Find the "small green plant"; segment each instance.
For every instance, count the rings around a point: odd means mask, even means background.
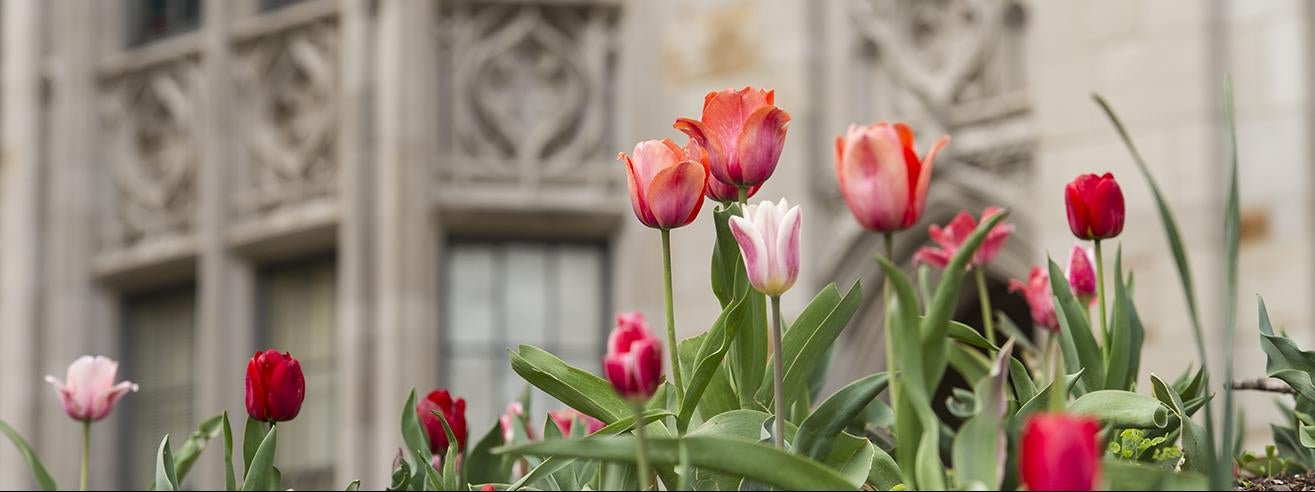
[[[1151,462],[1171,470],[1176,469],[1182,460],[1183,455],[1182,448],[1174,445],[1164,436],[1148,437],[1142,429],[1124,429],[1119,435],[1118,439],[1109,443],[1108,450],[1110,455],[1125,461],[1132,461]]]

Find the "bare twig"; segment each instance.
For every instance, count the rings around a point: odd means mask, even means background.
[[[1269,392],[1285,394],[1295,394],[1294,390],[1284,382],[1280,380],[1272,378],[1259,378],[1250,380],[1240,380],[1232,382],[1232,389],[1237,390],[1248,390]]]

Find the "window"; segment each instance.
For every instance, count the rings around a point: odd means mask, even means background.
[[[154,477],[155,451],[166,432],[171,435],[175,446],[188,436],[198,422],[193,413],[195,374],[193,351],[195,324],[195,295],[192,285],[127,298],[123,305],[123,327],[121,379],[139,383],[140,391],[121,400],[123,409],[115,414],[124,417],[124,433],[121,442],[120,478],[123,489],[137,489],[151,483]]]
[[[506,350],[520,344],[535,344],[583,370],[600,373],[608,322],[606,248],[601,242],[471,241],[457,240],[447,245],[443,283],[444,315],[442,352],[444,364],[441,383],[467,400],[467,416],[472,436],[480,436],[504,410],[507,403],[518,398],[527,386],[510,367]],[[536,390],[531,406],[535,415],[541,415],[550,399]]]
[[[304,1],[305,0],[260,0],[260,9],[264,11],[274,10]]]
[[[336,395],[335,387],[336,369],[336,280],[335,263],[332,256],[276,265],[264,270],[261,277],[260,332],[257,339],[259,350],[272,349],[290,353],[297,358],[305,375],[306,391],[302,409],[295,420],[279,427],[278,461],[282,474],[284,486],[300,490],[324,490],[334,486]]]
[[[133,0],[128,6],[128,46],[135,46],[144,44],[184,32],[195,30],[201,24],[201,7],[200,0]]]

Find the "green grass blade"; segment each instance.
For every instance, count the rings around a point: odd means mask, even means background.
[[[58,487],[30,446],[15,430],[2,420],[0,420],[0,433],[4,433],[13,443],[16,447],[21,455],[27,463],[33,478],[40,490],[45,491],[51,491],[58,490]]]
[[[1231,82],[1231,78],[1225,80],[1223,97],[1224,101],[1225,120],[1229,131],[1229,188],[1224,225],[1225,251],[1225,281],[1226,291],[1223,341],[1224,375],[1224,404],[1223,435],[1218,447],[1217,463],[1224,463],[1234,440],[1235,412],[1231,382],[1233,378],[1233,345],[1237,315],[1237,297],[1240,211],[1239,204],[1238,145]],[[1228,471],[1215,466],[1210,476],[1212,487],[1228,487],[1232,485],[1232,478]]]

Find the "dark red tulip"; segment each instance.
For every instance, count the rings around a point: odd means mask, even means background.
[[[449,441],[440,420],[433,412],[440,411],[448,423],[457,442],[458,451],[464,451],[468,434],[467,424],[465,415],[466,403],[464,399],[453,399],[446,389],[438,389],[431,392],[422,400],[417,403],[416,411],[429,439],[431,452],[435,454],[445,453],[449,445]]]
[[[1103,175],[1085,174],[1080,176],[1066,186],[1065,197],[1069,225],[1072,232],[1077,238],[1085,240],[1099,240],[1118,236],[1123,228],[1125,216],[1125,204],[1121,189],[1110,172]]]
[[[1101,451],[1098,440],[1099,424],[1091,418],[1059,413],[1033,415],[1027,423],[1022,436],[1020,465],[1022,480],[1029,490],[1039,491],[1050,490],[1093,491],[1099,482]]]
[[[647,400],[656,390],[662,376],[662,347],[660,341],[651,335],[641,313],[631,312],[617,316],[616,326],[608,338],[608,351],[604,360],[604,372],[616,391],[624,397],[631,400]]]
[[[297,416],[305,398],[305,385],[304,376],[298,361],[287,352],[281,353],[274,350],[267,350],[255,354],[248,364],[245,383],[246,395],[246,406],[249,416],[254,419],[267,422],[277,422],[291,420]]]

